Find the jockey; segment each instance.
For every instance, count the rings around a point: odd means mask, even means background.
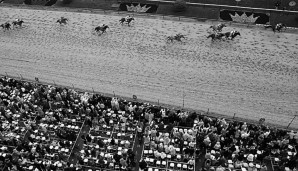
[[[236,31],[234,30],[229,33],[232,35],[234,35]]]
[[[18,18],[17,17],[16,22],[19,22],[21,20]]]
[[[125,19],[126,21],[132,17],[129,15],[125,17]]]

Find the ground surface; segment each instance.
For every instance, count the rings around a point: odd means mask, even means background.
[[[0,64],[1,62],[0,73],[12,75],[22,74],[25,78],[39,77],[40,80],[65,85],[74,85],[75,87],[104,92],[130,97],[134,94],[143,99],[181,106],[183,102],[183,93],[185,107],[189,108],[207,110],[231,116],[235,113],[239,117],[258,120],[263,117],[269,122],[275,123],[286,126],[298,110],[298,35],[291,33],[275,33],[261,29],[226,27],[223,31],[239,30],[242,34],[233,41],[215,42],[206,39],[208,23],[183,22],[154,19],[137,18],[132,27],[122,26],[118,23],[120,16],[70,12],[35,10],[0,7],[0,23],[18,18],[25,20],[24,28],[7,31],[0,31]],[[186,43],[166,43],[165,37],[179,33],[187,35]],[[101,36],[96,35],[92,30],[96,26],[103,23],[108,24],[111,29]],[[62,16],[69,18],[69,25],[59,26],[55,21]],[[291,126],[298,128],[298,116]]]

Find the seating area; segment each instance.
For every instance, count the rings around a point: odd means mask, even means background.
[[[109,108],[106,112],[107,119],[103,119],[96,118],[91,127],[88,134],[84,138],[83,136],[84,141],[83,145],[81,149],[78,162],[80,167],[86,170],[97,170],[101,169],[110,170],[125,170],[134,158],[131,159],[131,154],[133,153],[133,149],[136,136],[135,134],[136,130],[135,127],[138,122],[132,118],[130,114],[129,114],[124,111],[115,111]]]
[[[173,170],[182,170],[193,171],[195,167],[195,156],[196,136],[196,132],[191,128],[174,127],[169,129],[167,129],[168,125],[164,125],[164,128],[168,131],[160,130],[158,125],[153,124],[153,125],[147,127],[147,133],[145,133],[144,138],[143,158],[148,165],[148,170],[154,171]]]
[[[289,133],[285,130],[271,129],[267,126],[248,124],[245,122],[236,122],[230,123],[222,119],[211,119],[204,117],[199,117],[194,122],[198,133],[197,135],[198,151],[205,151],[200,155],[204,155],[204,170],[216,170],[220,169],[225,170],[240,170],[244,171],[249,170],[271,170],[265,160],[269,161],[273,158],[274,160],[273,165],[281,159],[278,158],[283,158],[283,162],[278,163],[278,167],[275,169],[282,170],[294,170],[297,166],[297,151],[296,151],[298,140],[297,132],[292,138]]]
[[[294,131],[284,130],[269,127],[261,124],[257,125],[239,121],[226,120],[222,118],[214,118],[203,113],[192,113],[180,110],[168,109],[142,102],[132,102],[114,97],[107,97],[97,94],[76,91],[72,89],[40,84],[36,82],[29,82],[4,77],[0,79],[0,159],[0,170],[30,170],[38,171],[47,170],[84,170],[88,171],[105,170],[128,170],[161,171],[181,170],[190,171],[200,170],[205,171],[237,170],[246,171],[260,171],[273,170],[292,171],[297,170],[298,156],[297,152],[298,144],[298,133]]]

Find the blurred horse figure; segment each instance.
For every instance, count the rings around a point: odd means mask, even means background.
[[[221,23],[217,25],[213,25],[208,28],[210,28],[214,31],[212,32],[221,32],[224,27],[226,27],[226,25],[222,23]]]
[[[0,25],[0,27],[1,27],[5,30],[3,31],[11,29],[11,24],[8,22],[5,23]]]
[[[179,34],[174,35],[176,36],[169,36],[167,37],[167,41],[169,41],[173,42],[175,40],[179,42],[182,42],[181,38],[182,40],[182,38],[186,39],[186,36],[179,33]]]
[[[67,24],[68,19],[63,17],[62,17],[56,21],[61,25],[62,24]]]
[[[221,33],[213,33],[209,35],[208,34],[207,39],[210,38],[213,40],[211,41],[217,40],[221,40],[223,36],[224,38],[225,34]]]
[[[134,18],[130,16],[126,16],[128,17],[122,18],[119,20],[121,25],[123,25],[124,21],[125,22],[129,25],[127,26],[130,26],[130,24],[134,19]]]
[[[223,33],[227,40],[228,39],[233,40],[235,37],[239,35],[240,37],[241,35],[239,31],[232,30],[234,31]]]
[[[12,22],[13,27],[17,26],[21,27],[24,22],[23,20],[17,19],[15,19],[17,20]]]
[[[100,32],[101,30],[101,34],[102,34],[107,31],[106,30],[108,27],[109,29],[108,25],[103,24],[102,26],[98,26],[94,29],[96,32]]]
[[[286,30],[286,28],[287,28],[285,24],[281,23],[279,23],[274,26],[272,25],[267,25],[263,26],[266,28],[264,29],[271,28],[272,28],[273,32],[279,31],[277,32],[282,32],[282,30]]]

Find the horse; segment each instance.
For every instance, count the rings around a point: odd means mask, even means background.
[[[175,40],[175,36],[168,36],[167,39],[167,41],[169,41],[173,42]]]
[[[182,42],[181,38],[182,40],[182,38],[186,39],[186,36],[183,35],[179,33],[179,34],[174,35],[176,36],[169,36],[167,37],[167,41],[169,41],[174,42],[172,41],[176,40],[180,42]]]
[[[285,24],[281,23],[276,24],[275,26],[271,25],[267,25],[263,26],[266,28],[264,29],[271,28],[272,28],[273,32],[279,31],[277,32],[282,32],[283,28],[285,30],[287,28]]]
[[[18,20],[20,19],[17,20],[12,22],[13,27],[17,26],[21,27],[24,22],[23,20]]]
[[[241,36],[240,32],[238,31],[232,30],[234,31],[223,33],[227,40],[228,39],[233,40],[237,35]]]
[[[208,34],[207,39],[210,38],[211,38],[213,42],[215,40],[218,39],[216,40],[221,40],[223,36],[224,38],[225,34],[221,33],[213,33],[209,35]]]
[[[4,30],[8,30],[11,29],[11,24],[8,22],[5,23],[0,25],[0,28],[1,26]]]
[[[128,25],[129,27],[132,20],[133,22],[134,18],[132,17],[128,17],[124,18],[121,18],[119,21],[122,26],[125,21]]]
[[[101,31],[102,33],[100,34],[102,34],[107,31],[105,30],[110,27],[106,25],[102,25],[104,26],[99,26],[95,27],[94,31],[95,30],[97,32]]]
[[[217,25],[213,25],[208,28],[213,28],[211,29],[215,32],[221,32],[224,27],[226,27],[226,25],[222,23],[221,23]]]
[[[62,17],[56,21],[61,25],[62,24],[67,24],[68,19],[63,17]]]

